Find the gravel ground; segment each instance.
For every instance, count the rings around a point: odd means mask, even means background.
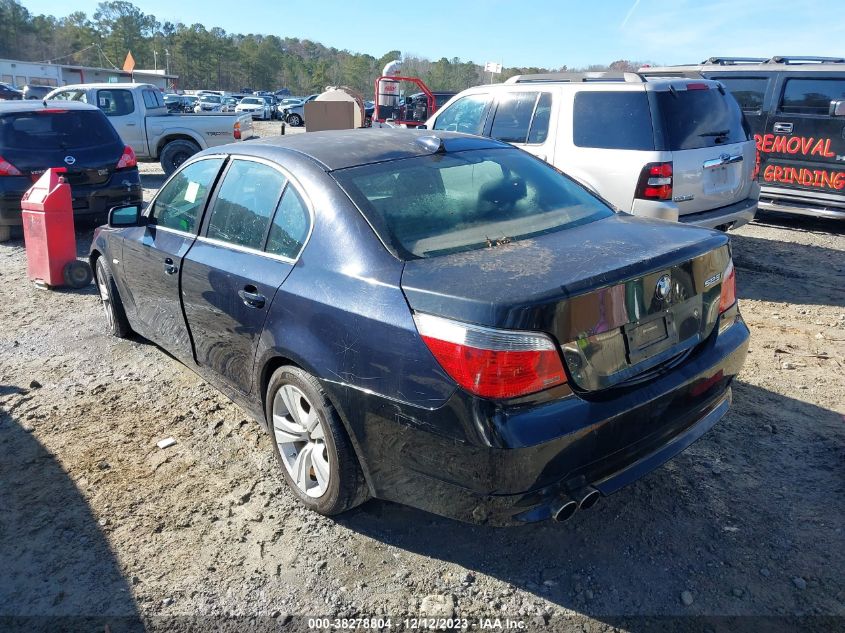
[[[121,616],[152,618],[147,622],[187,623],[159,616],[245,617],[238,625],[307,626],[294,616],[391,616],[395,627],[402,617],[421,614],[520,619],[530,628],[643,630],[646,622],[689,628],[696,620],[660,619],[666,616],[742,616],[732,622],[759,628],[762,616],[804,617],[792,625],[829,631],[845,625],[845,479],[842,448],[845,441],[845,236],[841,225],[769,216],[732,234],[742,309],[752,331],[752,344],[729,415],[694,446],[662,468],[569,521],[498,530],[461,524],[398,505],[373,501],[333,521],[300,509],[283,483],[267,436],[232,403],[159,348],[141,339],[125,341],[106,337],[96,289],[41,291],[27,282],[22,241],[0,244],[0,588],[0,630],[5,616],[100,616],[117,632]],[[155,165],[142,166],[147,195],[164,180]],[[88,251],[90,229],[78,234],[80,255]],[[162,451],[155,443],[170,436],[177,444]],[[706,626],[719,631],[723,620],[713,619]],[[261,124],[265,136],[279,125]],[[770,631],[787,621],[770,620]],[[838,616],[829,621],[809,616]]]

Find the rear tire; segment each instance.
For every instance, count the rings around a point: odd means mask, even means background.
[[[288,115],[287,121],[291,126],[298,127],[302,125],[303,121],[302,117],[295,113]]]
[[[194,142],[180,139],[171,141],[165,145],[160,154],[160,162],[166,176],[170,176],[177,168],[189,158],[200,151],[200,147]]]
[[[132,331],[124,310],[117,288],[112,275],[102,256],[97,259],[95,264],[97,285],[106,317],[107,331],[112,335],[119,338],[127,338]]]
[[[273,441],[273,449],[289,487],[306,508],[324,515],[333,516],[354,508],[369,498],[368,490],[352,444],[336,411],[316,378],[297,367],[285,366],[276,370],[270,379],[267,390],[265,415]]]

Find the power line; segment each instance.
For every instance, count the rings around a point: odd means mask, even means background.
[[[97,46],[97,44],[92,44],[78,51],[71,53],[67,55],[40,61],[32,62],[35,63],[44,63],[51,64],[60,60],[68,58],[85,52]]]

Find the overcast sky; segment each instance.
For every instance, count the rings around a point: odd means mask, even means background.
[[[311,39],[336,48],[372,54],[376,58],[393,49],[432,59],[457,57],[475,62],[500,61],[509,66],[573,67],[624,59],[674,64],[697,62],[714,55],[759,56],[811,54],[845,56],[845,0],[598,0],[577,2],[542,0],[464,0],[408,2],[312,0],[239,3],[231,0],[145,0],[134,4],[162,21],[201,23],[208,28],[219,26],[232,33],[260,33]],[[77,0],[70,5],[48,0],[25,0],[21,3],[33,13],[65,14],[78,9],[93,15],[97,1]]]

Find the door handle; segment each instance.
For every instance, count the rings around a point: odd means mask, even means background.
[[[171,275],[178,273],[178,268],[173,262],[172,258],[169,257],[164,260],[164,269],[166,274]]]
[[[743,161],[743,157],[741,154],[732,156],[727,154],[724,154],[718,158],[704,161],[702,165],[704,169],[710,169],[730,164],[738,163]]]
[[[776,122],[773,126],[773,132],[780,134],[789,134],[793,132],[793,123],[780,122]]]
[[[124,124],[127,126],[136,126],[137,124],[133,122],[129,122]]]
[[[266,297],[258,292],[258,289],[252,285],[246,285],[243,289],[238,291],[238,294],[241,298],[246,306],[259,309],[264,307],[266,301]]]

